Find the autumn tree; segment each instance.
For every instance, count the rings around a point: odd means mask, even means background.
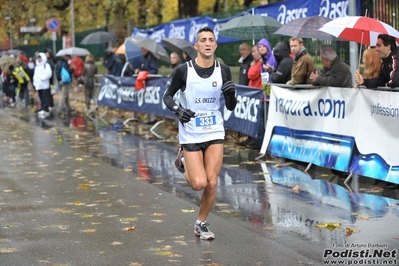
[[[181,18],[186,18],[198,16],[205,13],[212,13],[216,0],[205,1],[193,0],[86,0],[84,1],[74,0],[74,20],[75,32],[80,32],[94,29],[106,26],[123,40],[125,36],[130,35],[132,27],[145,28],[151,27]],[[20,27],[31,26],[29,20],[35,17],[36,25],[41,27],[45,30],[46,21],[51,17],[55,17],[60,20],[63,32],[71,35],[71,0],[0,0],[0,43],[6,41],[10,32],[9,20],[4,19],[9,16],[9,10],[11,13],[11,26],[15,43],[22,43],[24,39],[33,38],[28,34],[23,35],[20,31]],[[243,0],[228,0],[229,8],[235,6],[243,6]],[[50,39],[50,34],[46,33],[42,38]],[[227,0],[217,0],[221,3]]]
[[[178,0],[179,12],[179,18],[185,18],[198,16],[198,0]]]

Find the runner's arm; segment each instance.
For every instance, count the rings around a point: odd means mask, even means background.
[[[173,112],[174,112],[173,107],[177,105],[173,98],[179,89],[181,89],[185,87],[185,79],[187,75],[187,64],[182,64],[177,67],[175,72],[172,78],[170,85],[166,91],[163,97],[163,101],[168,108],[169,109]]]
[[[228,110],[232,111],[233,109],[234,111],[237,102],[236,95],[236,90],[229,90],[229,92],[225,93],[223,93],[225,100],[225,104]],[[227,81],[231,81],[231,72],[229,67],[223,64],[221,64],[222,69],[222,73],[223,83],[226,83]]]

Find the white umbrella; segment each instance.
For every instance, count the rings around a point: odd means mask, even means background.
[[[394,28],[388,24],[378,20],[372,18],[359,16],[347,16],[345,17],[341,17],[330,21],[323,25],[319,30],[320,31],[325,32],[334,36],[345,40],[357,42],[361,44],[359,55],[359,59],[358,66],[360,65],[361,53],[362,49],[362,45],[368,45],[366,46],[374,45],[377,41],[379,34],[386,34],[395,37],[398,42],[399,38],[399,32]]]
[[[84,56],[92,54],[86,49],[77,47],[70,47],[68,48],[59,50],[56,54],[56,56],[74,55],[75,56]]]

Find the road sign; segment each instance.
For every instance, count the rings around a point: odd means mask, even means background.
[[[60,21],[56,18],[52,17],[53,18],[49,18],[46,22],[46,27],[49,31],[53,32],[57,32],[61,27],[61,25]]]
[[[21,33],[33,33],[40,32],[42,29],[42,27],[36,26],[28,26],[26,27],[21,27],[20,30]]]

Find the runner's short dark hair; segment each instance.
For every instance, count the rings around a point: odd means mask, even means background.
[[[207,27],[204,27],[198,30],[197,35],[197,41],[198,39],[198,35],[203,32],[210,32],[214,34],[212,35],[215,35],[214,31],[209,27],[205,26]]]

